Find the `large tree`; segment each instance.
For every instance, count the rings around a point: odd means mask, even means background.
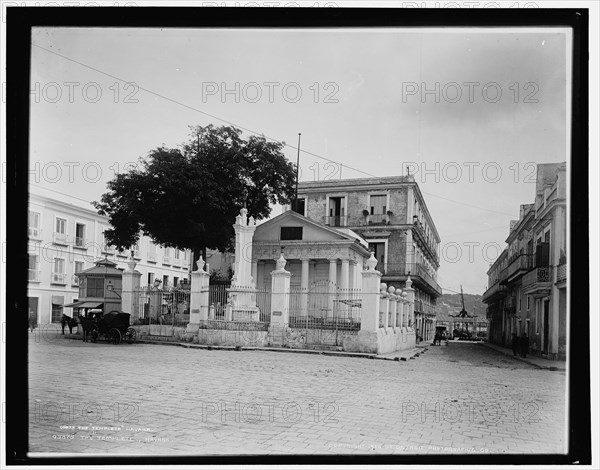
[[[282,154],[283,143],[267,141],[264,137],[252,136],[246,140],[242,139],[240,130],[234,127],[192,126],[190,139],[179,148],[173,149],[161,147],[151,151],[146,159],[141,159],[139,167],[118,175],[107,184],[108,191],[102,195],[100,202],[93,203],[100,214],[108,216],[112,228],[105,232],[107,241],[120,249],[129,249],[138,239],[141,234],[147,235],[157,244],[194,251],[194,261],[205,248],[224,250],[230,249],[234,233],[232,225],[241,208],[245,206],[249,215],[258,220],[268,217],[273,203],[287,204],[293,199],[296,168]]]

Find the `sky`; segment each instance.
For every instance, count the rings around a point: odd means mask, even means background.
[[[298,133],[302,133],[300,161],[301,181],[378,176],[414,174],[441,239],[438,282],[447,294],[459,291],[482,295],[487,285],[486,271],[505,245],[510,219],[518,219],[519,205],[532,203],[535,196],[535,164],[569,161],[570,81],[568,55],[571,45],[570,30],[558,28],[500,29],[343,29],[299,30],[36,28],[32,38],[30,155],[30,190],[79,205],[99,199],[108,181],[160,145],[175,147],[187,140],[190,125],[233,125],[242,129],[244,138],[256,133],[289,144],[283,152],[292,162],[296,161]]]

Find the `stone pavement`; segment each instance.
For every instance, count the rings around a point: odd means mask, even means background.
[[[544,358],[531,355],[528,355],[524,358],[518,355],[514,356],[511,348],[507,348],[497,345],[489,343],[481,343],[489,348],[493,349],[505,355],[513,357],[518,360],[533,365],[542,369],[566,371],[566,361],[550,360]]]
[[[86,343],[55,337],[42,338],[33,332],[29,345],[30,452],[35,453],[170,455],[309,454],[377,454],[562,453],[566,450],[565,427],[565,372],[540,369],[475,343],[431,346],[412,361],[397,361],[274,352],[209,350],[141,344]]]

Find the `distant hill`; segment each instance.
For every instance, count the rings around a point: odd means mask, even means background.
[[[462,310],[461,295],[459,294],[444,294],[437,299],[437,321],[447,321],[452,319],[449,315],[456,315]],[[478,321],[485,321],[486,317],[486,305],[482,301],[482,295],[465,294],[464,293],[465,308],[469,315],[476,315]]]

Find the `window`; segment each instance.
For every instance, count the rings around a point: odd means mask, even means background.
[[[527,309],[529,312],[530,308],[530,296],[527,296]]]
[[[163,275],[163,288],[167,288],[169,284],[169,276],[167,275]]]
[[[152,285],[154,281],[154,273],[150,272],[147,275],[147,283],[148,285]]]
[[[176,287],[178,286],[179,278],[174,276],[173,280],[173,284],[175,288]]]
[[[296,212],[302,215],[306,214],[305,210],[306,206],[306,199],[304,198],[298,198],[297,201],[292,202],[292,209]]]
[[[63,284],[65,283],[66,274],[65,273],[65,260],[61,258],[55,258],[54,263],[52,277],[52,283]]]
[[[38,282],[39,280],[38,260],[38,256],[34,254],[29,254],[28,275],[28,280],[31,281]]]
[[[66,234],[66,219],[58,218],[56,218],[56,227],[55,232],[59,234]]]
[[[77,274],[83,271],[84,269],[84,262],[80,261],[76,261],[74,264],[74,273]]]
[[[91,278],[87,277],[87,297],[93,297],[100,298],[104,297],[104,278]]]
[[[40,214],[36,212],[29,211],[28,224],[28,228],[29,236],[36,238],[40,236]]]
[[[80,247],[84,247],[85,243],[86,243],[85,236],[86,227],[84,224],[76,223],[75,232],[75,246]]]
[[[149,241],[148,248],[148,259],[152,261],[154,261],[156,258],[156,245],[151,241]]]
[[[385,242],[369,242],[369,251],[374,251],[374,256],[378,262],[375,269],[381,272],[385,273]]]
[[[386,214],[387,195],[376,195],[370,196],[370,215],[382,215]]]
[[[519,311],[523,310],[522,309],[522,299],[521,290],[519,287],[517,290],[517,294],[519,301]]]
[[[58,305],[53,303],[52,306],[52,313],[51,322],[54,323],[60,323],[63,311],[63,309],[62,305]]]
[[[302,240],[303,232],[303,227],[281,227],[280,240]]]
[[[174,258],[177,260],[181,259],[180,258],[180,250],[176,249],[174,251]]]

